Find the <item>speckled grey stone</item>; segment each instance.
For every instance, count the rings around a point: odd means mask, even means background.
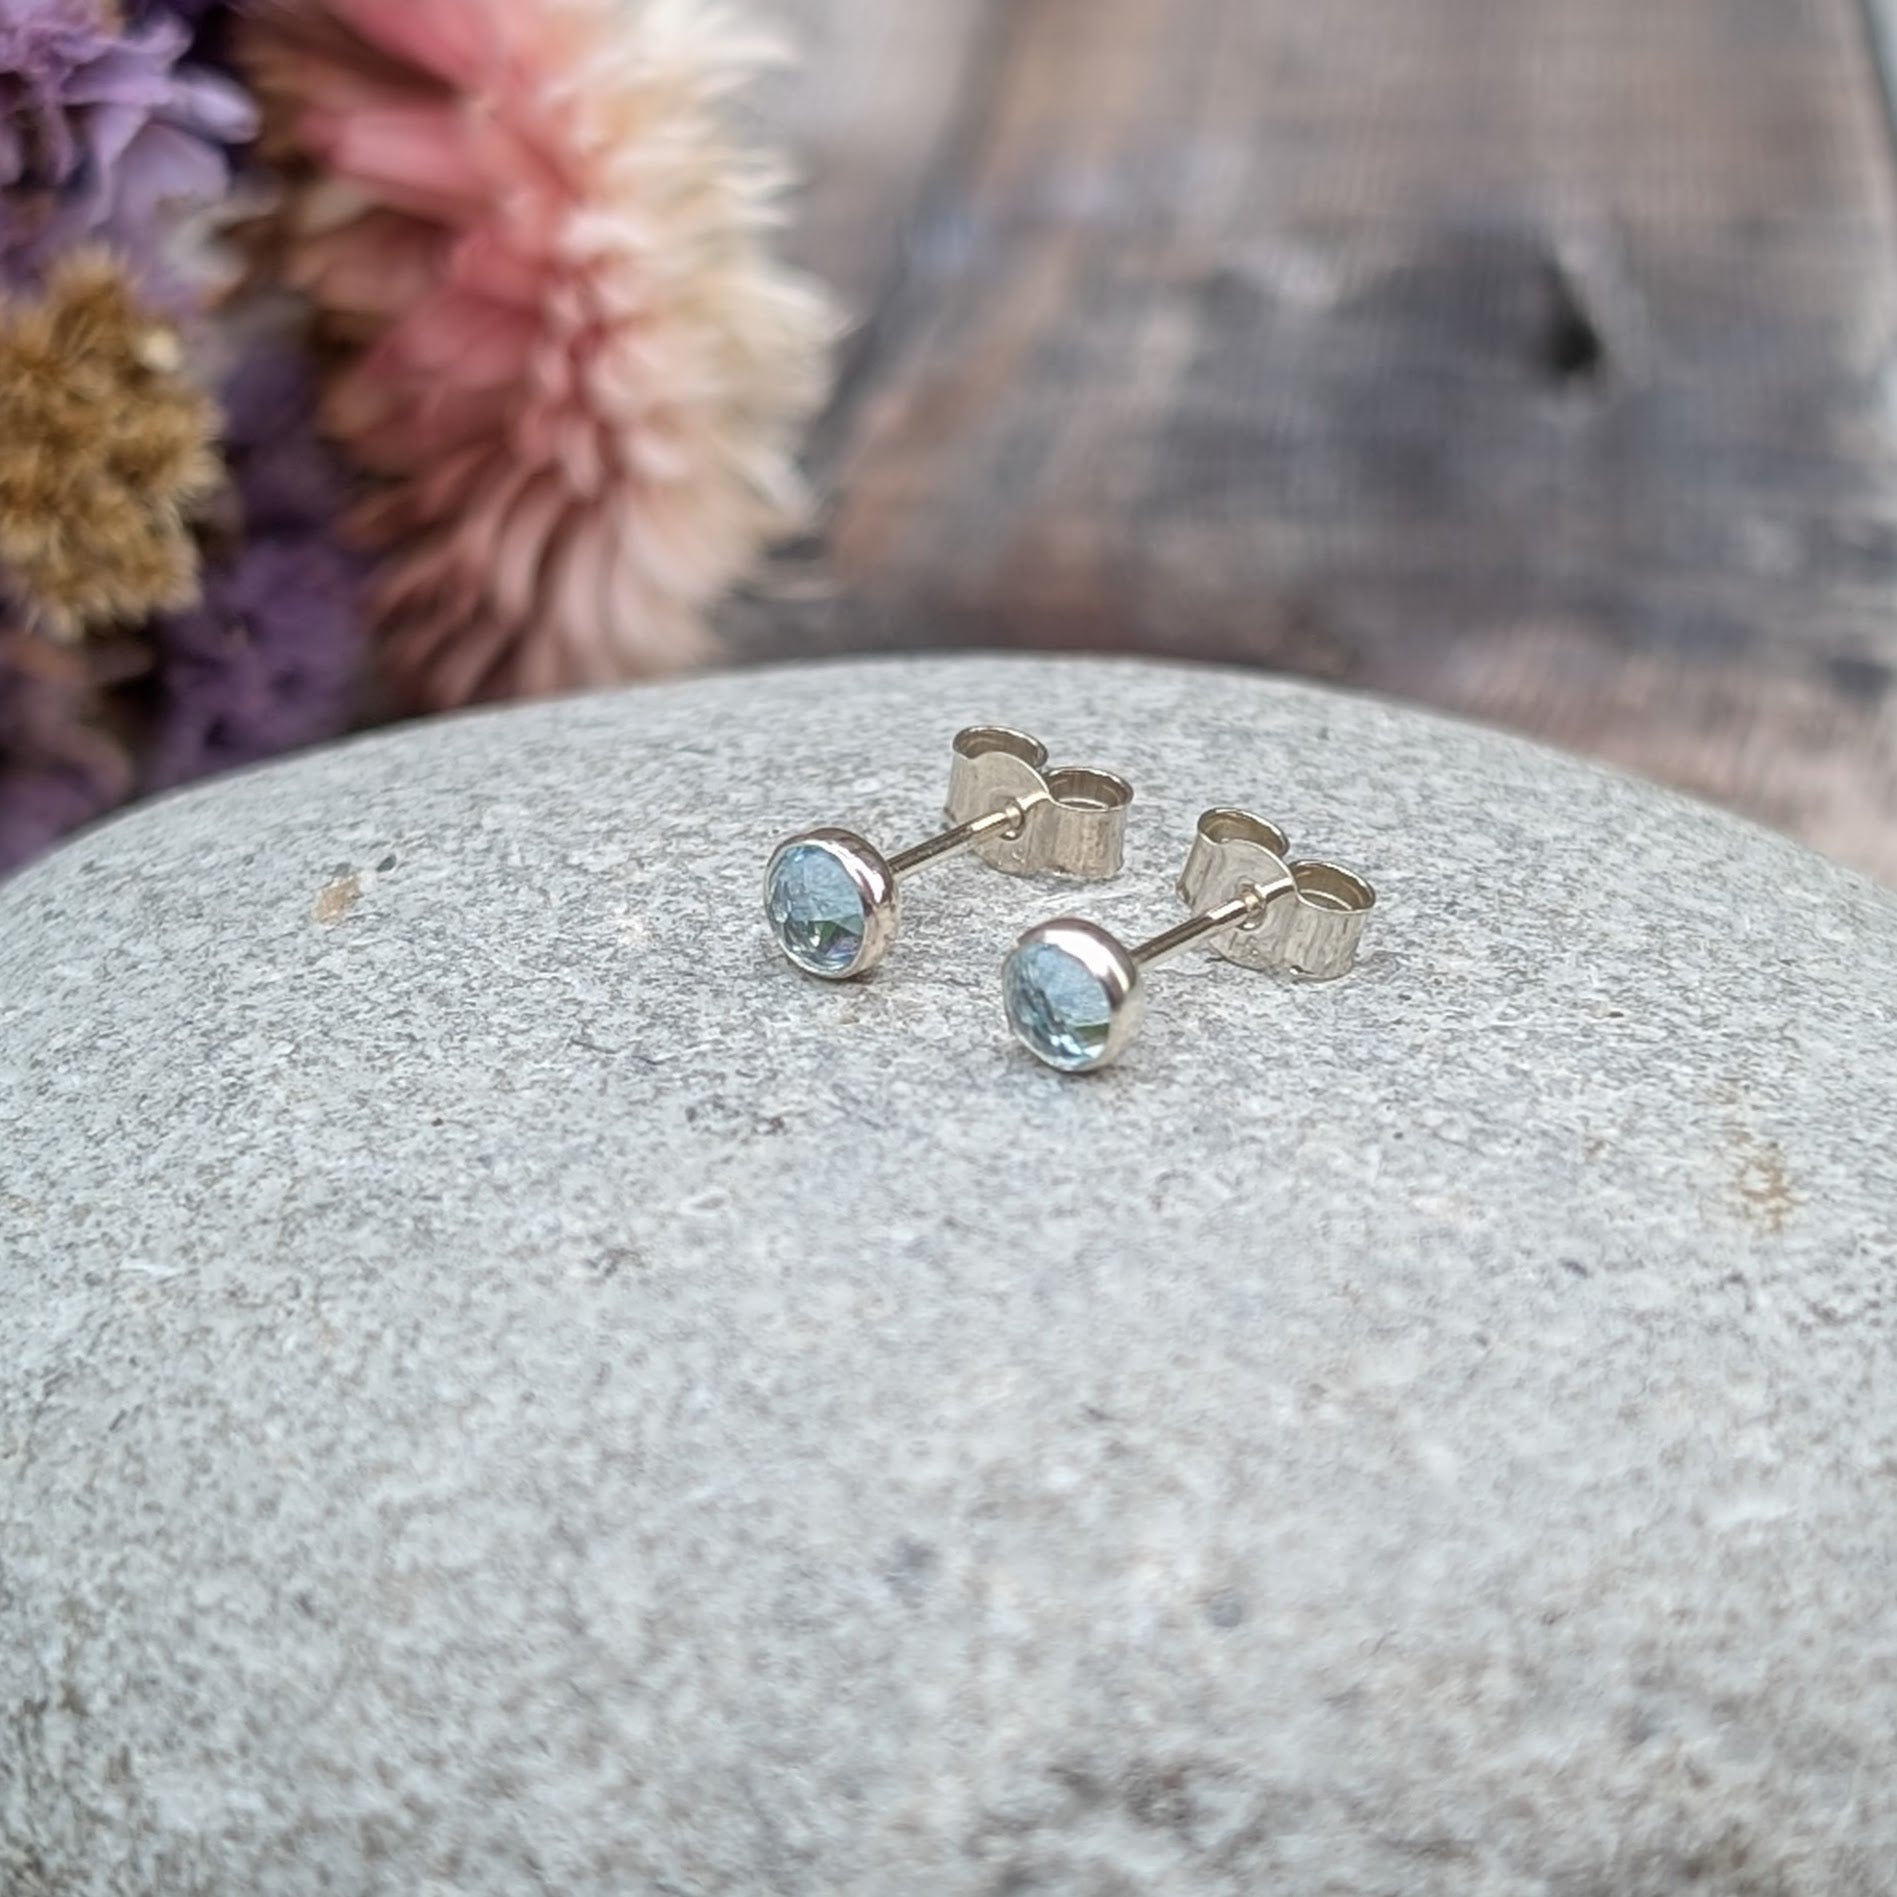
[[[1130,1893],[1783,1897],[1897,1891],[1897,903],[1775,837],[1505,738],[1245,676],[1100,663],[979,659],[763,672],[449,723],[361,743],[138,812],[0,891],[0,1882],[8,1897],[767,1894],[771,1897],[1126,1897]],[[1076,1083],[1014,1049],[996,1005],[999,954],[1025,922],[1075,908],[1133,937],[1176,918],[1169,887],[1201,806],[1250,804],[1374,879],[1384,899],[1353,981],[1303,990],[1194,954],[1153,977],[1147,1034],[1121,1069]],[[1011,720],[1138,783],[1127,874],[1097,889],[1007,879],[964,859],[916,879],[897,951],[870,985],[822,988],[777,962],[758,916],[759,865],[784,830],[830,820],[898,846],[931,829],[958,723]]]

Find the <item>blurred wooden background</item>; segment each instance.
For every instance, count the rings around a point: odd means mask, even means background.
[[[1897,173],[1867,0],[775,0],[806,52],[766,106],[808,174],[795,249],[860,315],[812,453],[824,519],[728,616],[746,656],[958,643],[1125,649],[1239,660],[1405,696],[1544,736],[1727,803],[1897,882]]]

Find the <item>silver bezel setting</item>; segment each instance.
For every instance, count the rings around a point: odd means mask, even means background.
[[[1093,1073],[1117,1061],[1138,1033],[1144,1015],[1144,994],[1139,968],[1124,945],[1106,929],[1082,919],[1065,917],[1044,922],[1026,931],[1015,944],[1015,953],[1043,943],[1073,957],[1100,983],[1107,997],[1109,1012],[1107,1038],[1101,1050],[1085,1066],[1070,1066],[1048,1060],[1024,1033],[1011,1010],[1004,1004],[1011,1030],[1019,1042],[1044,1065],[1063,1074]]]
[[[786,838],[772,852],[763,877],[763,899],[773,941],[788,962],[800,972],[817,979],[837,981],[855,980],[873,971],[885,957],[899,930],[900,900],[897,880],[882,854],[861,835],[838,828],[818,828]],[[770,912],[771,895],[780,862],[791,849],[815,845],[842,866],[864,903],[864,933],[854,959],[839,970],[814,967],[796,958],[783,943]]]

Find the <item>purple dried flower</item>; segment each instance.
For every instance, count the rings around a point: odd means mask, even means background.
[[[7,766],[0,769],[0,876],[22,867],[50,849],[58,840],[111,809],[120,798],[102,789],[97,775],[82,765]]]
[[[0,636],[0,874],[23,865],[66,834],[123,802],[133,787],[133,767],[124,749],[99,721],[103,689],[139,663],[135,657],[121,666],[112,654],[92,655],[17,632]]]
[[[85,240],[108,243],[148,270],[155,269],[165,238],[164,212],[215,204],[229,187],[229,164],[224,148],[254,137],[257,116],[245,92],[218,74],[176,64],[190,42],[190,29],[176,16],[158,13],[121,30],[100,7],[83,0],[9,0],[0,11],[0,274],[15,283],[36,280],[50,262]]]
[[[150,788],[165,788],[335,736],[347,727],[356,697],[363,654],[355,562],[321,537],[279,536],[253,540],[228,566],[208,572],[203,601],[193,610],[155,622],[163,704],[145,774]]]
[[[174,14],[194,25],[202,23],[209,14],[224,10],[227,0],[141,0],[129,10],[134,19],[140,20],[168,13]]]
[[[223,70],[231,67],[228,48],[234,6],[230,0],[134,0],[124,8],[128,20],[137,23],[171,14],[182,19],[192,32],[191,54],[194,60]]]
[[[314,432],[312,384],[294,355],[262,349],[242,363],[226,388],[228,454],[243,518],[243,542],[230,557],[207,563],[202,602],[194,610],[160,619],[152,627],[159,658],[159,710],[145,777],[151,788],[164,788],[335,736],[347,728],[356,706],[367,659],[361,612],[362,565],[336,538],[344,491],[335,463]]]
[[[241,358],[220,391],[225,418],[223,437],[228,459],[238,473],[246,527],[253,532],[306,531],[332,525],[347,506],[349,495],[339,459],[318,435],[315,418],[318,395],[313,373],[301,355],[291,347],[259,342]]]

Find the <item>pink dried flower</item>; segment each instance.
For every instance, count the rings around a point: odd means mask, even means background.
[[[771,260],[766,239],[781,181],[776,169],[733,145],[723,108],[771,49],[719,5],[692,0],[264,0],[242,50],[264,100],[271,149],[306,167],[286,210],[289,274],[317,303],[348,352],[326,395],[325,422],[358,464],[382,479],[359,524],[387,554],[376,603],[388,668],[399,691],[423,706],[557,690],[682,666],[702,651],[701,613],[799,507],[790,444],[819,394],[831,320],[819,295]]]

